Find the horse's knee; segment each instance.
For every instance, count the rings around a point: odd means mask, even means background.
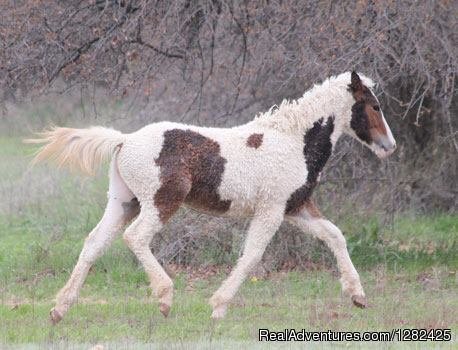
[[[340,248],[346,248],[346,240],[342,233],[338,228],[337,231],[331,232],[330,235],[331,240],[335,243],[334,244]]]
[[[318,219],[319,227],[317,234],[318,237],[326,242],[331,245],[340,248],[346,248],[346,240],[341,230],[331,222],[327,220],[323,219]]]
[[[138,245],[138,241],[135,236],[134,231],[131,229],[133,228],[129,228],[124,232],[123,236],[123,240],[128,247],[132,250],[135,250]]]

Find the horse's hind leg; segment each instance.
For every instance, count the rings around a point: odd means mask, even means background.
[[[101,220],[98,224],[87,237],[77,263],[72,273],[70,278],[66,284],[57,295],[55,307],[50,311],[51,320],[54,324],[60,321],[72,305],[76,302],[80,290],[84,282],[90,268],[97,258],[101,256],[105,248],[113,241],[120,229],[137,215],[139,211],[139,206],[137,201],[133,194],[127,187],[119,175],[114,160],[112,163],[110,173],[110,183],[108,195],[108,203],[104,214]]]
[[[173,186],[169,186],[167,196],[170,199],[161,204],[167,205],[167,207],[162,206],[158,207],[158,201],[141,201],[141,213],[137,218],[126,230],[123,237],[126,243],[134,253],[142,264],[149,278],[151,287],[159,301],[159,307],[162,314],[167,317],[172,303],[173,295],[173,283],[152,253],[149,245],[155,233],[159,231],[165,221],[175,213],[184,200],[190,188],[190,184],[181,181]],[[162,214],[166,213],[165,218]],[[158,193],[161,193],[161,188]]]

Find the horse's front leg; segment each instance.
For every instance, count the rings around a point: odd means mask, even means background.
[[[210,303],[213,308],[212,318],[223,318],[227,309],[227,305],[234,296],[249,273],[253,268],[261,259],[266,247],[283,220],[284,216],[284,206],[279,205],[266,208],[257,211],[250,224],[243,253],[230,275],[222,284],[210,299]]]
[[[364,292],[360,282],[359,276],[350,258],[347,248],[345,238],[340,229],[331,222],[322,216],[312,202],[308,202],[306,206],[298,213],[294,215],[290,215],[286,216],[287,221],[298,227],[303,231],[309,233],[325,242],[331,250],[335,256],[341,277],[341,282],[343,291],[350,296],[354,305],[362,308],[366,307],[366,300]]]

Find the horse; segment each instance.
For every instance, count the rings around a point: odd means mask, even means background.
[[[43,144],[33,161],[53,160],[60,166],[66,166],[92,174],[103,161],[110,158],[108,201],[102,219],[87,237],[75,267],[67,283],[57,294],[55,306],[49,311],[52,324],[58,323],[76,301],[91,266],[117,236],[124,227],[123,239],[141,263],[149,278],[151,287],[158,300],[160,311],[166,318],[171,308],[173,296],[173,282],[152,254],[149,245],[154,235],[165,225],[182,205],[213,215],[251,219],[242,255],[227,278],[209,300],[212,310],[211,318],[218,319],[224,317],[230,302],[249,273],[261,259],[267,245],[284,220],[325,242],[336,258],[342,290],[357,307],[365,308],[367,303],[360,278],[350,258],[344,237],[339,228],[322,215],[312,199],[313,190],[318,184],[320,175],[340,136],[348,134],[369,148],[380,158],[388,157],[396,149],[396,142],[385,119],[378,100],[372,91],[374,84],[370,78],[354,71],[330,77],[308,90],[298,100],[286,100],[245,124],[229,128],[211,128],[164,121],[150,124],[128,135],[110,128],[98,127],[83,129],[55,127],[41,133],[39,137],[27,142]]]

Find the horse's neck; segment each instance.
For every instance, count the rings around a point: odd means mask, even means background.
[[[332,144],[335,144],[342,133],[343,125],[351,107],[346,99],[342,98],[340,104],[336,103],[336,96],[331,94],[307,94],[295,101],[283,101],[280,106],[272,109],[267,112],[260,115],[246,125],[250,127],[264,129],[273,129],[280,132],[291,135],[293,137],[301,137],[309,130],[313,127],[315,123],[321,120],[327,120],[328,117],[334,117],[334,131],[331,137]]]

